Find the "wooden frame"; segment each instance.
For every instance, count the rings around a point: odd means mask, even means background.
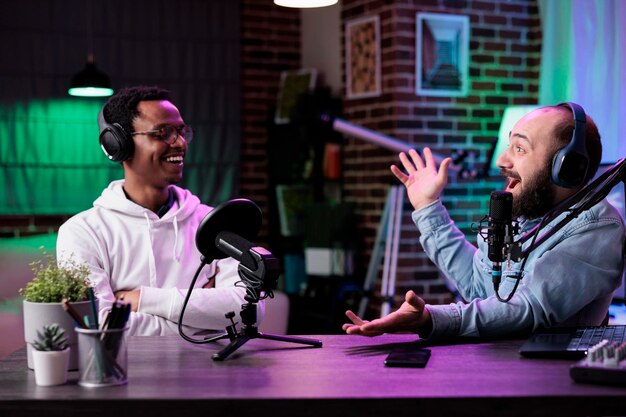
[[[422,96],[436,96],[453,97],[466,96],[468,91],[469,51],[469,16],[428,13],[417,13],[416,18],[416,94]]]
[[[346,22],[345,36],[346,64],[346,97],[351,99],[380,96],[381,92],[380,36],[380,22],[378,14]]]

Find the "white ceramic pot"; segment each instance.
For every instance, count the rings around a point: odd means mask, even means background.
[[[67,373],[70,356],[70,348],[67,348],[61,351],[43,351],[33,350],[32,355],[36,384],[40,386],[49,386],[65,384],[67,380]]]
[[[34,369],[32,354],[35,350],[32,345],[38,338],[37,331],[41,331],[45,325],[48,326],[54,323],[58,323],[60,327],[64,329],[68,340],[67,345],[71,349],[70,358],[68,366],[69,370],[78,370],[78,338],[74,329],[75,323],[68,313],[63,309],[61,303],[39,303],[23,301],[24,323],[24,331],[27,348],[27,361],[29,369]],[[76,310],[80,317],[87,315],[91,316],[91,308],[89,300],[81,302],[73,302],[72,306]]]

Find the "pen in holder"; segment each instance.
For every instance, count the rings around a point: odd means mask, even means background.
[[[78,384],[87,387],[101,387],[127,384],[127,351],[126,332],[129,327],[110,329],[91,329],[75,328],[78,335],[79,357],[79,366],[80,374]]]
[[[130,304],[125,304],[116,299],[103,325],[100,329],[80,328],[75,328],[78,334],[79,356],[79,366],[80,370],[79,385],[89,387],[98,387],[118,385],[127,383],[127,356],[126,333],[128,329],[127,322],[130,315],[131,308]]]

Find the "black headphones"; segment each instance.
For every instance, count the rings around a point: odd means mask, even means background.
[[[562,102],[557,105],[560,106],[569,107],[573,113],[574,121],[574,130],[570,142],[564,147],[556,152],[553,159],[551,176],[554,183],[559,186],[566,188],[576,188],[582,184],[587,174],[589,163],[589,159],[586,148],[586,115],[584,109],[579,105],[572,102]]]
[[[103,151],[109,159],[115,162],[121,162],[130,158],[134,152],[134,142],[131,135],[127,133],[119,123],[108,123],[105,118],[104,113],[105,104],[101,109],[98,115],[98,123],[100,132],[99,137],[100,145]]]

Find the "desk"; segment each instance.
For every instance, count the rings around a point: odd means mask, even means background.
[[[129,337],[129,382],[126,386],[92,389],[77,386],[75,373],[70,374],[73,379],[69,384],[55,387],[37,387],[33,372],[26,369],[25,350],[21,349],[0,361],[0,416],[116,416],[126,414],[135,416],[223,416],[252,417],[345,416],[503,415],[531,416],[620,415],[626,411],[626,388],[577,384],[569,378],[570,361],[524,359],[516,353],[521,341],[503,341],[467,344],[433,346],[430,361],[425,369],[385,368],[382,361],[393,345],[415,341],[413,335],[385,335],[375,338],[341,335],[318,336],[324,343],[323,348],[311,348],[289,343],[255,339],[246,344],[224,362],[213,362],[210,356],[224,345],[193,345],[177,337]]]

